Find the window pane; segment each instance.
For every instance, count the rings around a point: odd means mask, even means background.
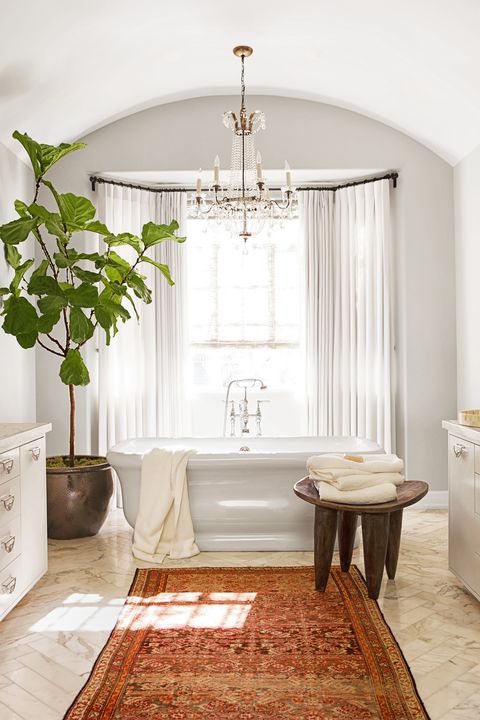
[[[192,380],[196,387],[219,387],[234,377],[251,375],[268,377],[270,386],[282,387],[298,380],[300,327],[299,228],[297,219],[285,222],[285,228],[268,235],[264,233],[249,239],[246,254],[242,243],[221,230],[203,232],[203,220],[189,219],[186,248],[188,263],[189,310]]]

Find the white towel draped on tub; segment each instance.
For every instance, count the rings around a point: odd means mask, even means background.
[[[166,555],[176,559],[190,557],[200,552],[194,541],[194,534],[189,505],[186,471],[189,456],[195,453],[191,450],[179,450],[169,451],[159,448],[154,448],[143,456],[139,508],[135,525],[133,547],[133,553],[136,558],[147,562],[162,563]]]

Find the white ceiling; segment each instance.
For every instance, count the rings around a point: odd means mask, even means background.
[[[247,92],[310,98],[351,109],[380,120],[411,135],[454,164],[480,143],[480,2],[476,0],[310,0],[236,0],[80,0],[0,0],[0,141],[10,146],[11,130],[21,129],[45,142],[69,141],[131,112],[175,99],[238,92],[240,63],[231,53],[232,46],[242,43],[253,45],[255,54],[247,63]]]

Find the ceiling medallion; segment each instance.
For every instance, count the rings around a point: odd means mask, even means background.
[[[246,242],[251,236],[259,233],[266,227],[270,230],[283,223],[296,207],[296,194],[292,184],[290,166],[285,161],[285,185],[279,189],[277,197],[272,197],[263,171],[260,153],[255,151],[254,135],[260,130],[265,128],[265,116],[263,112],[256,110],[248,114],[245,105],[245,58],[250,57],[254,51],[251,47],[241,45],[234,48],[232,53],[241,59],[241,103],[239,115],[232,111],[225,112],[223,116],[223,124],[233,132],[232,143],[230,177],[229,184],[223,188],[220,182],[220,159],[216,155],[213,168],[213,181],[206,193],[202,189],[201,175],[197,178],[195,194],[191,206],[191,213],[193,217],[212,219],[225,226],[231,235],[238,235]]]

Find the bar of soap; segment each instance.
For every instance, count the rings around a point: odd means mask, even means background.
[[[357,456],[346,454],[344,454],[344,459],[352,461],[359,463],[363,463],[364,462],[364,458],[361,456]]]

